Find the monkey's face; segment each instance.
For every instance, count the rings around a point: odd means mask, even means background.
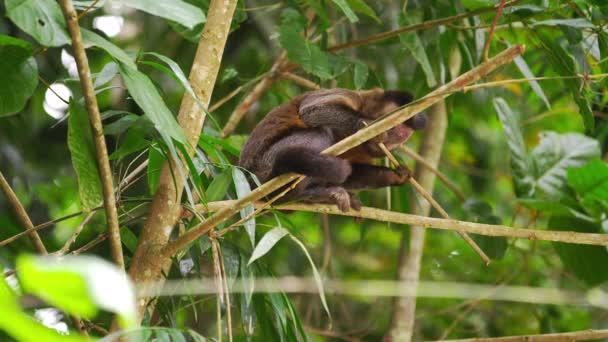
[[[388,149],[392,149],[400,145],[408,139],[413,134],[414,130],[425,129],[427,118],[425,113],[418,113],[403,123],[386,132],[382,140]],[[381,111],[381,115],[380,116],[388,114],[394,111],[398,108],[410,102],[411,102],[412,97],[408,92],[394,91],[388,91],[384,93],[386,101]],[[387,93],[392,95],[388,96],[387,97]]]

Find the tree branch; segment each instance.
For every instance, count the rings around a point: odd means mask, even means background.
[[[77,14],[71,0],[60,0],[59,3],[62,9],[72,41],[72,46],[75,60],[76,60],[80,81],[91,126],[96,153],[100,179],[101,180],[104,199],[104,205],[110,238],[110,245],[112,257],[114,261],[120,268],[124,270],[124,261],[119,230],[118,216],[116,206],[113,185],[113,177],[109,162],[101,117],[99,111],[95,92],[91,78],[91,74],[81,35]]]
[[[521,44],[505,50],[491,59],[463,74],[449,83],[437,89],[426,96],[380,119],[361,130],[326,149],[321,153],[331,155],[339,155],[396,126],[441,100],[468,84],[479,80],[498,67],[511,61],[526,49]],[[175,240],[167,244],[162,250],[162,254],[169,257],[193,241],[211,230],[216,225],[235,214],[249,203],[259,200],[274,191],[299,177],[296,173],[289,173],[274,178],[254,190],[247,195],[234,202],[234,206],[224,208],[212,215],[205,221],[197,225]]]
[[[0,173],[0,187],[10,206],[18,222],[24,231],[27,232],[34,247],[37,252],[42,255],[48,255],[47,251],[42,241],[37,232],[33,230],[34,226],[25,209],[1,172]]]
[[[171,160],[172,166],[165,162],[162,168],[158,188],[153,200],[148,218],[139,237],[139,243],[131,263],[129,274],[135,283],[142,284],[161,279],[161,270],[166,259],[158,252],[167,242],[172,230],[180,216],[181,210],[181,197],[184,186],[184,180],[180,177],[172,177],[171,168],[175,169],[175,161]],[[189,81],[197,96],[204,105],[208,106],[212,94],[219,69],[225,45],[230,29],[230,25],[237,1],[233,0],[212,0],[209,7],[207,21],[202,32],[189,76]],[[192,155],[199,139],[206,114],[199,107],[197,103],[187,92],[183,97],[178,116],[179,124],[183,129],[188,142],[188,153]],[[146,305],[145,301],[138,301],[138,315],[142,317]]]
[[[604,330],[596,330],[591,329],[587,330],[577,331],[572,332],[531,335],[510,336],[491,338],[474,338],[468,339],[446,340],[444,341],[457,342],[479,342],[483,341],[492,342],[543,342],[566,341],[581,341],[596,340],[608,338],[608,329]]]

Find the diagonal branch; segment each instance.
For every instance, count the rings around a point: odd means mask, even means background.
[[[517,45],[505,50],[491,59],[463,74],[449,83],[440,87],[423,98],[388,115],[326,149],[322,153],[330,155],[339,155],[355,147],[396,126],[460,89],[466,85],[477,81],[498,67],[511,61],[525,50],[525,46]],[[162,250],[162,254],[169,256],[173,255],[193,241],[211,230],[216,225],[229,218],[250,203],[258,200],[299,177],[296,173],[289,173],[274,178],[270,180],[235,202],[233,207],[226,207],[212,215],[205,221],[197,225],[175,240],[166,245]]]
[[[10,205],[13,212],[23,230],[27,232],[34,247],[39,254],[44,255],[48,254],[44,245],[37,232],[33,230],[33,224],[28,215],[25,209],[1,172],[0,173],[0,188]]]
[[[102,123],[95,92],[91,78],[91,74],[78,22],[78,17],[71,0],[60,0],[59,3],[62,9],[72,41],[72,46],[74,55],[77,65],[79,77],[92,130],[104,199],[104,204],[108,226],[108,230],[110,237],[110,244],[113,261],[122,269],[124,269],[124,261],[119,231],[118,215],[117,212],[113,187],[113,176],[110,167]]]

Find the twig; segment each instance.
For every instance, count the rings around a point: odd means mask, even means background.
[[[307,79],[297,75],[290,72],[283,72],[282,74],[281,72],[281,77],[287,80],[289,80],[305,88],[316,90],[321,89],[321,87],[317,84]]]
[[[93,217],[96,212],[97,211],[91,211],[80,224],[73,233],[70,238],[66,241],[64,245],[57,253],[61,254],[59,255],[64,255],[68,252],[72,245],[76,240],[79,235],[82,231],[86,224],[88,224]]]
[[[77,19],[78,21],[95,7],[100,0],[95,0],[94,2],[89,5],[86,9],[81,12]]]
[[[35,249],[38,253],[44,255],[48,254],[43,242],[37,232],[33,229],[34,226],[25,209],[3,175],[0,170],[0,189],[6,198],[8,203],[9,203],[15,217],[24,231],[23,234],[28,234]],[[1,242],[0,246],[3,246]]]
[[[545,76],[528,78],[512,79],[488,82],[466,86],[461,89],[465,92],[472,90],[481,88],[494,87],[514,83],[526,83],[532,81],[560,80],[565,79],[600,79],[608,77],[608,73],[600,73],[602,74],[588,75],[581,75],[559,76]]]
[[[59,3],[62,9],[72,41],[72,46],[75,60],[77,64],[80,81],[88,113],[94,140],[100,178],[102,186],[108,231],[110,235],[110,247],[113,260],[117,264],[120,269],[124,269],[124,261],[120,236],[119,231],[118,216],[116,207],[113,184],[113,177],[109,162],[101,117],[99,111],[95,92],[91,78],[91,74],[81,34],[77,15],[71,0],[60,0]]]
[[[70,105],[69,104],[69,101],[60,96],[51,86],[46,80],[39,75],[38,76],[38,80],[50,91],[60,100],[66,104]]]
[[[451,181],[450,181],[448,177],[440,171],[432,166],[426,159],[422,158],[419,154],[405,145],[400,145],[399,150],[403,152],[418,163],[436,175],[461,201],[465,201],[466,197],[463,192],[459,189],[457,185]]]
[[[383,40],[397,36],[404,33],[418,30],[432,28],[450,23],[469,17],[489,12],[493,12],[497,10],[497,6],[491,6],[482,8],[472,11],[449,17],[428,21],[403,27],[398,29],[385,32],[364,38],[333,46],[328,49],[330,52],[334,52],[345,49],[359,46],[372,44]],[[505,6],[512,6],[521,1],[519,0],[512,0],[505,4]]]
[[[272,209],[311,212],[354,217],[358,217],[399,224],[420,226],[426,228],[455,231],[461,231],[471,234],[499,237],[559,242],[575,244],[608,246],[608,234],[590,233],[583,233],[572,231],[559,231],[561,230],[519,228],[510,226],[486,224],[450,219],[437,218],[408,214],[369,207],[362,207],[361,211],[351,210],[342,213],[335,205],[295,203],[274,205]],[[197,205],[196,209],[202,212],[218,212],[235,206],[238,200],[210,202],[205,205]],[[264,202],[255,202],[254,206],[259,207],[265,205]]]
[[[598,330],[588,329],[590,330],[574,331],[575,332],[528,335],[512,336],[489,338],[474,338],[468,339],[446,340],[444,341],[457,342],[479,342],[483,341],[492,342],[542,342],[571,341],[575,341],[596,340],[608,338],[608,329],[602,330]]]
[[[486,40],[484,46],[483,55],[484,61],[488,60],[489,51],[491,40],[495,30],[498,20],[500,17],[502,13],[505,3],[506,0],[501,0],[496,10],[496,14],[495,15]]]
[[[423,187],[412,177],[410,171],[410,176],[408,181],[420,195],[426,199],[431,205],[436,210],[440,213],[440,215],[446,219],[450,219],[449,215],[432,196],[427,190]],[[491,261],[490,259],[481,249],[470,237],[467,233],[463,232],[458,232],[459,234],[475,252],[479,255],[486,265],[489,265]],[[379,143],[378,145],[391,162],[393,163],[395,167],[407,167],[400,164],[392,154],[386,147],[383,143]]]
[[[461,88],[484,77],[496,68],[509,62],[524,51],[525,47],[521,45],[516,45],[504,51],[487,61],[463,74],[449,83],[440,87],[423,98],[388,115],[326,149],[321,153],[329,155],[339,155],[351,149],[396,126],[451,94],[451,92]],[[296,174],[288,173],[274,178],[252,191],[247,195],[234,202],[234,206],[220,210],[179,237],[162,248],[162,255],[172,255],[182,248],[186,246],[197,238],[210,231],[214,226],[227,219],[251,202],[258,200],[300,176]]]
[[[270,70],[245,98],[235,109],[228,120],[222,132],[222,136],[225,137],[229,136],[234,130],[243,117],[250,109],[257,100],[272,86],[277,75],[278,70],[283,67],[286,60],[286,52],[283,51],[276,60]]]

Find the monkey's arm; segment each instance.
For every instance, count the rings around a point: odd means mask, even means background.
[[[404,184],[408,181],[410,174],[408,170],[404,168],[395,170],[386,167],[364,164],[352,164],[352,171],[350,175],[342,186],[347,189],[357,190],[360,189],[371,189]]]
[[[326,127],[345,135],[349,135],[357,131],[365,126],[364,115],[357,110],[361,100],[357,94],[353,92],[341,89],[335,89],[312,94],[305,98],[300,105],[299,110],[299,114],[302,121],[307,125],[311,127]]]

